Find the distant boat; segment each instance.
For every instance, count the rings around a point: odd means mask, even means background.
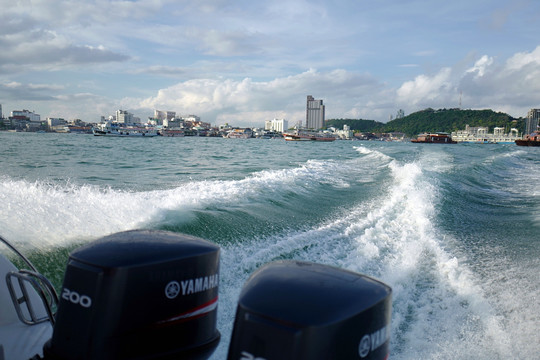
[[[318,132],[305,129],[297,129],[292,132],[282,133],[286,141],[323,141],[328,142],[335,141],[336,137],[330,134],[322,132]]]
[[[78,134],[91,134],[92,132],[92,127],[90,126],[76,126],[70,125],[68,126],[70,134],[71,133]]]
[[[523,139],[519,139],[515,140],[516,145],[521,146],[540,146],[540,131],[536,131],[532,133],[523,137]]]
[[[166,137],[184,137],[185,135],[185,133],[183,129],[175,128],[170,128],[168,129],[164,129],[160,131],[159,131],[158,135]]]
[[[132,126],[120,126],[119,124],[110,122],[109,121],[105,123],[97,125],[97,127],[92,128],[93,136],[100,136],[123,137],[153,137],[158,135],[155,129],[142,127]]]
[[[447,133],[423,133],[425,134],[421,134],[415,139],[411,140],[411,142],[416,143],[427,143],[448,144],[456,144],[457,142],[453,140],[452,139]]]
[[[245,128],[247,129],[233,129],[228,132],[224,137],[227,138],[237,138],[244,139],[251,138],[253,134],[251,129],[249,128]]]
[[[261,134],[256,135],[256,138],[261,139],[270,139],[283,138],[283,135],[280,133],[269,131],[268,131]]]

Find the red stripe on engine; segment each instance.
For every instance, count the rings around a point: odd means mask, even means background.
[[[202,316],[216,309],[218,301],[218,297],[215,298],[206,303],[202,304],[199,306],[189,310],[189,311],[179,314],[167,319],[157,322],[156,325],[161,325],[173,323],[186,321],[198,317]]]

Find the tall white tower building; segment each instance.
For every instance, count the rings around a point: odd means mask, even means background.
[[[325,117],[325,107],[323,104],[323,100],[316,100],[310,95],[307,96],[306,115],[306,127],[309,129],[320,129],[324,127]]]

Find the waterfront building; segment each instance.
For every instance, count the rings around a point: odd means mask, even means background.
[[[11,117],[14,118],[26,118],[31,122],[40,122],[40,115],[32,111],[26,110],[18,111],[20,110],[15,110],[11,112]]]
[[[176,116],[176,112],[172,111],[165,111],[155,110],[154,113],[154,119],[157,119],[162,121],[167,120],[171,120],[175,118]]]
[[[116,122],[122,124],[132,124],[133,122],[133,114],[132,114],[127,111],[121,110],[117,110],[116,113]]]
[[[0,103],[0,119],[3,119],[2,106]]]
[[[70,131],[66,131],[67,126],[67,122],[65,119],[61,118],[55,118],[47,117],[46,122],[48,131],[63,132],[68,132]]]
[[[320,129],[324,127],[325,121],[325,105],[323,105],[323,100],[316,100],[310,95],[307,96],[306,113],[306,128],[311,129]]]
[[[508,134],[504,133],[504,128],[500,127],[495,127],[493,133],[489,133],[489,127],[471,127],[467,124],[464,130],[460,130],[451,133],[451,139],[459,143],[513,143],[516,139],[520,139],[521,136],[516,128],[512,128]]]
[[[184,122],[182,118],[175,118],[177,117],[170,119],[163,119],[162,125],[166,128],[183,128]]]
[[[166,120],[162,120],[157,118],[152,117],[148,117],[148,123],[154,126],[163,126]]]
[[[41,122],[40,115],[32,111],[24,110],[21,111],[17,110],[13,110],[9,118],[4,120],[4,125],[10,128],[22,131],[34,131],[41,130],[42,123]]]
[[[44,131],[44,127],[42,123],[40,122],[29,122],[25,124],[24,131],[31,132]]]
[[[354,135],[354,131],[350,129],[350,126],[345,124],[343,127],[343,130],[341,130],[333,128],[329,128],[329,130],[333,130],[333,133],[336,138],[347,140],[353,139]]]
[[[226,123],[222,125],[219,125],[219,131],[222,132],[226,132],[230,130],[232,130],[232,126],[227,123]]]
[[[155,109],[154,112],[154,117],[151,119],[161,121],[161,124],[163,120],[166,119],[166,112]]]
[[[66,125],[67,123],[68,122],[61,118],[55,118],[47,117],[46,121],[49,128],[54,126],[61,125]]]
[[[195,115],[186,115],[188,116],[183,116],[182,119],[186,122],[196,123],[200,123],[201,122],[200,117],[199,117]]]
[[[527,115],[526,123],[525,134],[530,134],[537,130],[537,129],[539,125],[540,113],[540,109],[530,109]]]
[[[182,117],[182,119],[184,123],[184,127],[186,127],[194,129],[198,127],[205,129],[209,129],[212,127],[211,124],[206,122],[202,122],[198,116],[192,115],[187,115],[189,116]]]
[[[268,131],[278,132],[282,133],[288,129],[288,121],[284,119],[280,119],[274,118],[273,120],[265,121],[265,130]]]

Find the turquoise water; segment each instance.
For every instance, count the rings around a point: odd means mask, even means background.
[[[540,258],[540,149],[513,146],[465,144],[446,146],[405,143],[338,141],[330,143],[297,143],[278,140],[203,138],[108,138],[85,135],[0,133],[0,234],[16,244],[60,287],[68,253],[77,246],[114,232],[140,228],[162,229],[195,235],[219,244],[222,249],[218,327],[223,337],[213,359],[225,358],[239,292],[249,275],[263,264],[279,259],[300,259],[337,266],[379,278],[393,287],[391,359],[537,358],[540,328]]]

